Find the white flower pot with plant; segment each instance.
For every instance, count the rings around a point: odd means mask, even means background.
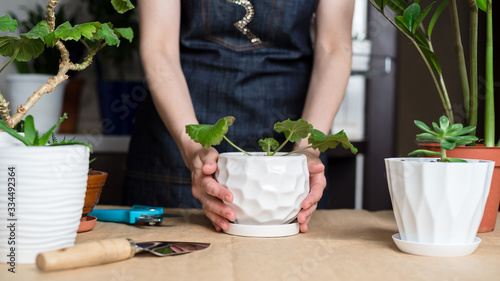
[[[4,122],[0,120],[0,128],[24,144],[0,146],[0,182],[0,242],[0,261],[4,263],[14,263],[31,264],[35,262],[36,255],[41,252],[70,246],[74,244],[82,213],[87,183],[87,176],[89,164],[90,145],[66,140],[58,141],[50,138],[56,128],[67,116],[62,117],[56,125],[40,137],[34,127],[33,117],[29,114],[24,121],[24,135],[19,134],[14,130],[9,128]]]
[[[234,117],[229,116],[219,120],[215,125],[186,125],[186,131],[191,138],[205,147],[216,146],[224,139],[241,152],[228,152],[219,154],[218,169],[215,176],[219,183],[229,189],[233,193],[234,198],[232,203],[227,203],[236,213],[236,219],[225,232],[230,234],[259,237],[273,237],[293,235],[299,233],[299,225],[294,221],[301,208],[301,204],[309,192],[309,175],[306,156],[295,151],[287,153],[279,152],[287,142],[296,142],[307,137],[310,146],[302,149],[313,148],[323,152],[330,148],[334,148],[340,144],[345,148],[349,148],[354,154],[358,151],[352,145],[343,131],[333,135],[326,135],[319,131],[314,129],[311,124],[301,119],[294,121],[288,120],[276,123],[274,127],[275,131],[285,134],[286,140],[280,145],[273,137],[258,141],[264,152],[247,152],[233,144],[225,135],[234,121]]]
[[[464,127],[460,124],[450,125],[446,117],[442,115],[439,126],[433,122],[434,131],[420,121],[415,121],[416,125],[426,132],[417,136],[418,141],[437,141],[441,143],[442,151],[438,152],[419,150],[412,152],[410,156],[426,156],[439,154],[441,158],[389,158],[385,159],[389,189],[399,233],[393,236],[395,243],[402,251],[413,254],[431,256],[463,256],[473,253],[481,241],[476,235],[481,221],[493,174],[494,162],[485,160],[455,159],[446,157],[446,151],[475,140],[474,136],[462,136],[475,128],[473,127]]]

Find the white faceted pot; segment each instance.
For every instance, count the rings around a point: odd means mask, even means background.
[[[431,158],[389,158],[385,160],[388,182],[394,213],[399,231],[400,240],[413,243],[447,245],[470,245],[475,243],[476,235],[483,213],[490,186],[494,166],[494,162],[481,160],[467,160],[467,163],[443,163]]]
[[[0,263],[30,264],[35,263],[36,255],[41,252],[73,246],[75,241],[84,203],[89,163],[89,149],[82,145],[74,145],[43,147],[30,147],[13,145],[0,147]]]
[[[252,153],[252,157],[240,153],[221,153],[219,157],[216,177],[219,183],[229,189],[233,195],[233,203],[224,202],[236,212],[236,224],[251,225],[278,225],[287,224],[293,221],[301,209],[301,204],[309,192],[309,175],[306,156],[302,154],[295,154],[287,156],[280,154],[273,156],[267,156],[263,153]]]

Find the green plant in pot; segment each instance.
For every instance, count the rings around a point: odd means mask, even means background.
[[[315,129],[307,121],[300,119],[296,121],[287,120],[274,124],[274,131],[285,134],[285,140],[281,145],[273,138],[260,139],[259,144],[263,148],[263,152],[247,152],[232,143],[226,135],[235,118],[230,116],[220,119],[215,125],[186,125],[186,132],[192,139],[207,148],[218,145],[225,139],[240,152],[226,152],[219,155],[216,177],[217,181],[231,191],[234,197],[232,203],[224,202],[236,212],[236,220],[225,232],[230,234],[246,236],[273,237],[293,235],[299,232],[299,225],[294,221],[299,211],[302,202],[309,192],[309,175],[306,156],[299,151],[311,148],[323,152],[330,148],[334,148],[340,145],[353,153],[357,153],[357,149],[351,144],[343,131],[333,135],[327,135]],[[300,150],[289,152],[280,152],[287,142],[297,142],[304,138],[308,139],[309,146]]]
[[[454,117],[463,112],[464,125],[477,127],[478,123],[478,106],[481,88],[478,82],[478,35],[480,31],[478,21],[478,13],[483,10],[486,15],[485,31],[486,36],[484,61],[486,66],[485,72],[484,99],[484,124],[480,124],[486,133],[477,140],[484,140],[484,143],[472,142],[466,146],[460,146],[450,151],[449,156],[456,158],[467,158],[491,160],[496,162],[492,185],[486,209],[479,232],[488,232],[494,229],[500,203],[500,147],[500,142],[495,139],[494,89],[493,80],[493,44],[492,21],[492,0],[471,0],[467,1],[469,12],[469,45],[468,64],[465,57],[460,27],[464,20],[459,17],[457,0],[441,0],[432,2],[427,7],[421,6],[421,0],[369,0],[373,7],[379,12],[412,43],[415,47],[427,68],[443,106],[443,110],[452,124],[454,123]],[[433,45],[432,37],[434,29],[442,13],[446,11],[450,13],[453,38],[453,44],[449,48],[454,47],[456,60],[458,66],[457,71],[462,92],[462,109],[453,109],[447,89],[447,83],[456,83],[454,80],[450,82],[445,80],[440,61]],[[424,149],[439,151],[439,144],[431,144],[425,143],[420,145]],[[395,14],[394,19],[385,11],[390,10]],[[469,133],[476,136],[476,129]]]
[[[44,95],[50,95],[63,81],[67,80],[69,71],[81,71],[87,68],[98,51],[107,46],[118,46],[122,39],[132,40],[133,34],[131,28],[117,28],[111,23],[89,22],[72,26],[68,21],[56,27],[55,11],[59,0],[49,0],[46,9],[46,19],[39,22],[29,32],[21,33],[18,37],[10,36],[0,36],[0,54],[11,58],[6,65],[1,67],[0,72],[13,61],[29,61],[37,57],[48,48],[55,48],[60,54],[58,58],[59,66],[57,73],[41,84],[22,105],[18,106],[16,112],[11,115],[8,107],[9,103],[0,93],[0,128],[6,132],[0,132],[0,169],[7,171],[0,176],[0,205],[5,211],[10,207],[9,217],[17,220],[14,226],[19,237],[29,237],[35,240],[25,243],[16,242],[14,251],[4,243],[0,245],[0,262],[34,263],[37,253],[72,246],[74,242],[82,214],[88,177],[90,149],[87,145],[70,140],[51,140],[51,135],[66,116],[62,118],[44,134],[39,135],[34,125],[35,121],[33,117],[27,116],[24,121],[24,135],[18,133],[13,129]],[[84,60],[78,63],[71,60],[66,44],[67,41],[77,41],[89,52]],[[0,17],[0,32],[14,32],[17,28],[17,21],[6,15]],[[110,0],[111,4],[122,13],[134,7],[128,0]],[[6,241],[9,234],[4,219],[0,233],[1,241]],[[8,255],[12,251],[16,253],[14,260]],[[37,240],[42,238],[46,240],[41,242]]]
[[[419,121],[414,122],[424,133],[417,135],[417,140],[437,142],[441,144],[441,152],[420,149],[410,153],[408,158],[389,158],[385,159],[389,189],[394,212],[399,232],[392,237],[394,241],[400,250],[404,252],[417,255],[447,257],[468,255],[473,253],[481,241],[476,235],[481,222],[489,191],[495,162],[484,160],[451,158],[446,154],[456,147],[476,141],[476,136],[466,135],[474,130],[473,126],[464,127],[460,124],[451,124],[446,116],[442,116],[439,121],[439,125],[433,122],[432,128]],[[412,156],[437,156],[440,158],[416,157]]]

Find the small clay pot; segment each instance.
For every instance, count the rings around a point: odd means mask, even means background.
[[[82,216],[85,216],[92,211],[95,206],[99,201],[103,186],[104,186],[108,175],[106,172],[90,170],[88,174],[87,190],[86,191],[85,201],[83,209]]]

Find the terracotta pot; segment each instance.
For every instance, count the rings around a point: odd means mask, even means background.
[[[481,144],[474,147],[468,146],[461,146],[447,152],[447,157],[469,159],[478,159],[494,161],[495,165],[492,182],[482,221],[478,231],[480,233],[490,232],[494,230],[500,203],[500,147],[485,147]],[[423,143],[418,146],[423,149],[427,149],[433,151],[439,151],[440,149],[438,144],[432,143]]]
[[[99,201],[103,186],[104,186],[108,175],[106,172],[90,170],[88,174],[87,190],[86,191],[85,201],[83,209],[82,216],[85,216],[92,211],[95,206]]]

